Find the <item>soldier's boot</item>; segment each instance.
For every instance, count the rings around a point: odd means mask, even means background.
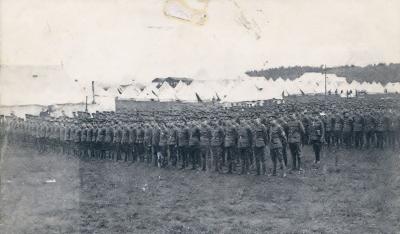
[[[266,173],[266,166],[265,162],[262,162],[262,174],[265,175]]]
[[[153,164],[156,168],[158,165],[158,161],[157,152],[154,156],[153,154],[153,158],[154,162]]]
[[[247,158],[245,161],[245,173],[248,174],[249,174],[250,170],[250,160]]]
[[[191,170],[196,170],[196,161],[194,158],[192,162],[192,166]]]
[[[231,174],[232,174],[233,168],[233,162],[231,162],[228,160],[227,164],[228,162],[228,172],[226,173]]]
[[[292,167],[290,171],[288,172],[291,173],[293,171],[297,170],[297,156],[292,154]]]
[[[280,163],[283,165],[281,167],[282,171],[282,175],[280,176],[285,177],[286,177],[286,167],[284,163]]]
[[[184,157],[182,160],[181,168],[179,169],[185,169],[186,163]]]
[[[298,161],[297,166],[297,168],[299,172],[300,174],[303,170],[301,166],[301,159],[299,156],[297,160]]]
[[[245,162],[246,161],[242,160],[241,165],[241,170],[240,174],[242,175],[246,173],[245,168]]]
[[[206,160],[206,155],[203,155],[202,158],[201,163],[202,167],[202,171],[206,171],[207,166],[206,163],[207,163]]]
[[[277,167],[277,163],[275,162],[273,162],[273,169],[272,176],[276,176]]]
[[[287,152],[286,147],[282,149],[282,153],[284,165],[287,166]]]
[[[261,166],[259,161],[257,159],[256,162],[256,175],[260,175],[261,171],[261,167],[260,169]]]

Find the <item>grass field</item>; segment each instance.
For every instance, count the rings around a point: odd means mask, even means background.
[[[312,166],[312,155],[309,147],[304,148],[304,156],[306,165],[304,174],[288,174],[287,178],[248,175],[244,176],[209,173],[197,171],[153,168],[144,164],[103,161],[82,161],[72,157],[51,154],[39,155],[33,150],[5,147],[2,152],[1,167],[1,200],[0,233],[257,233],[400,233],[400,158],[398,152],[373,150],[367,151],[340,151],[339,168],[334,168],[333,152],[326,152],[321,165],[317,169]],[[272,166],[268,157],[268,168]]]

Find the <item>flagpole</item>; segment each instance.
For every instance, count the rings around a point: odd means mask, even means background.
[[[324,66],[324,77],[325,89],[324,87],[325,93],[325,107],[326,109],[327,101],[327,80],[326,67],[326,63]]]

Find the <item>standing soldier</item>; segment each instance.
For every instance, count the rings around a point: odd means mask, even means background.
[[[354,123],[353,124],[353,128],[355,144],[355,148],[357,148],[362,149],[364,144],[364,139],[365,121],[363,117],[362,117],[360,113],[356,113],[353,119]]]
[[[211,131],[209,126],[205,120],[201,125],[200,128],[200,150],[201,160],[202,170],[205,171],[207,170],[205,169],[211,170],[211,162],[210,149]]]
[[[82,124],[81,129],[80,145],[81,145],[82,158],[84,158],[88,155],[87,152],[88,154],[88,149],[87,134],[87,130],[88,130],[86,125],[84,124]]]
[[[168,129],[168,140],[167,142],[168,144],[169,158],[173,167],[176,167],[177,163],[177,146],[178,136],[176,126],[175,128],[174,124],[169,124]]]
[[[80,157],[81,155],[81,149],[80,145],[81,135],[81,129],[78,125],[78,122],[76,122],[74,126],[74,130],[73,133],[74,139],[73,137],[74,142],[75,156]]]
[[[97,141],[98,135],[99,137],[100,128],[98,123],[95,123],[93,128],[93,132],[91,140],[92,144],[92,153],[93,153],[92,157],[99,159],[100,159],[101,147],[101,146]]]
[[[114,129],[113,128],[109,122],[106,123],[105,133],[105,137],[104,141],[105,147],[106,158],[108,159],[112,159],[113,155],[112,153],[113,145],[113,138],[114,132],[113,134]]]
[[[129,129],[126,125],[126,124],[127,123],[123,124],[122,129],[121,147],[121,153],[125,154],[124,155],[124,161],[127,162],[129,157]]]
[[[288,123],[288,137],[289,147],[292,157],[292,171],[297,170],[301,171],[301,136],[304,135],[305,131],[304,127],[301,121],[300,121],[296,118],[296,114],[293,113]]]
[[[147,163],[150,164],[152,159],[152,129],[149,124],[147,124],[145,125],[144,134],[144,149]]]
[[[160,150],[159,151],[160,133],[160,128],[158,124],[156,122],[152,128],[152,151],[154,163],[154,166],[157,166],[158,162],[158,159],[157,154],[158,154]]]
[[[325,115],[323,119],[325,130],[325,140],[326,142],[328,147],[330,148],[333,140],[333,135],[334,124],[333,126],[334,120],[332,119],[334,119],[331,113],[327,113],[327,115]]]
[[[44,121],[42,121],[40,127],[40,139],[39,143],[40,145],[39,149],[40,149],[39,153],[44,153],[46,150],[46,129],[47,129],[46,125]]]
[[[135,147],[136,140],[137,134],[136,129],[136,125],[132,124],[131,124],[129,128],[129,146],[130,144],[129,150],[129,154],[132,155],[132,162],[136,162],[137,158],[137,153]]]
[[[236,129],[233,125],[231,121],[227,121],[225,132],[225,138],[224,145],[227,155],[228,173],[231,174],[234,166],[235,164],[234,159],[234,155],[237,139],[237,134]]]
[[[215,171],[221,173],[222,171],[222,163],[223,155],[224,141],[225,135],[224,130],[221,125],[221,122],[217,122],[213,127],[211,130],[211,142],[212,152],[213,162],[215,167]]]
[[[365,126],[366,144],[366,148],[368,148],[373,145],[375,136],[376,124],[376,120],[374,116],[373,116],[371,112],[368,112],[365,116],[364,118],[365,122]]]
[[[385,119],[382,113],[380,113],[382,112],[378,113],[377,120],[376,133],[377,143],[376,147],[382,149],[383,149],[384,145],[384,141],[385,123]]]
[[[195,170],[200,159],[200,130],[198,126],[193,122],[190,125],[190,133],[189,142],[190,152],[190,156],[192,163],[192,170]]]
[[[242,121],[238,129],[238,145],[239,151],[241,158],[241,166],[242,166],[241,170],[241,174],[245,174],[249,173],[250,156],[252,143],[252,133],[251,129],[247,123],[246,121]]]
[[[60,132],[59,138],[61,149],[61,154],[65,154],[66,153],[66,149],[65,134],[66,129],[65,124],[63,121],[60,125],[60,129],[59,134]]]
[[[167,158],[168,150],[167,151],[168,143],[168,130],[165,125],[166,124],[162,124],[160,130],[159,149],[157,160],[159,164],[159,166],[164,167],[166,167],[168,164],[168,156]]]
[[[310,127],[310,139],[313,149],[315,156],[315,164],[319,164],[320,162],[320,156],[322,148],[322,144],[324,141],[324,137],[325,133],[324,126],[323,122],[318,118],[318,113],[315,113],[312,119]]]
[[[388,136],[388,146],[391,146],[393,150],[395,150],[396,144],[396,134],[397,124],[396,117],[394,113],[390,113],[389,117]]]
[[[188,165],[188,160],[189,160],[188,156],[189,136],[189,130],[186,125],[187,124],[180,124],[178,131],[178,153],[181,160],[181,169],[183,169],[187,167]]]
[[[352,143],[352,134],[353,124],[353,120],[350,116],[350,113],[346,112],[344,113],[343,126],[343,139],[345,144],[348,149],[351,147]]]
[[[310,118],[308,114],[304,114],[301,121],[302,121],[302,123],[305,129],[305,133],[303,137],[302,136],[303,141],[303,145],[309,144],[309,127],[311,122]]]
[[[105,159],[106,157],[107,149],[106,140],[105,142],[107,127],[105,124],[106,123],[102,123],[100,127],[99,125],[98,132],[96,140],[96,144],[100,153],[100,159]]]
[[[136,138],[135,148],[137,155],[139,158],[140,162],[144,162],[144,144],[143,146],[144,140],[144,131],[143,126],[144,125],[140,124],[139,125],[136,132],[137,133]]]
[[[287,122],[284,117],[282,117],[277,119],[278,123],[283,129],[287,137],[288,131],[288,126]],[[283,146],[282,147],[282,155],[285,166],[287,167],[287,142],[282,142]]]
[[[88,158],[94,158],[94,145],[92,141],[94,128],[93,125],[89,123],[87,126],[87,142]]]
[[[45,136],[45,146],[47,146],[47,149],[52,150],[54,149],[54,147],[52,139],[52,123],[49,119],[49,121],[46,121]]]
[[[395,122],[395,142],[399,147],[400,145],[400,114],[398,113],[396,113]]]
[[[253,136],[254,136],[253,144],[255,156],[255,160],[256,166],[257,175],[260,175],[261,169],[263,176],[266,172],[265,156],[265,148],[267,144],[268,140],[268,135],[266,127],[260,122],[260,119],[256,119],[254,127],[254,132]]]
[[[121,122],[114,124],[114,132],[113,141],[116,154],[116,161],[121,160],[121,149],[122,131]]]
[[[338,149],[343,142],[343,137],[342,133],[343,127],[343,120],[342,116],[338,113],[334,118],[334,143]]]
[[[68,122],[68,124],[66,126],[65,133],[65,137],[66,151],[68,155],[70,155],[72,154],[73,142],[73,127],[71,123],[72,122]]]
[[[278,161],[280,165],[280,167],[282,170],[282,177],[286,177],[286,168],[283,162],[282,154],[282,150],[283,144],[281,143],[286,141],[286,138],[285,133],[283,129],[278,123],[276,119],[271,120],[271,124],[269,132],[270,136],[269,135],[270,143],[270,153],[273,163],[273,171],[272,175],[276,177],[277,163]]]

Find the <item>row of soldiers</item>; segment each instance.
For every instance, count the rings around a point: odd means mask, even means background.
[[[36,117],[25,120],[13,117],[1,118],[0,125],[3,140],[6,132],[8,140],[11,144],[19,144],[37,147],[40,153],[51,151],[74,155],[84,158],[113,159],[118,160],[148,162],[160,167],[170,166],[185,168],[191,164],[192,169],[199,167],[203,170],[214,170],[220,172],[226,169],[228,173],[232,173],[236,170],[237,164],[241,165],[240,173],[249,173],[250,168],[255,167],[256,174],[266,174],[266,155],[270,154],[273,164],[272,174],[276,175],[278,164],[283,176],[288,165],[288,148],[292,156],[291,165],[291,171],[302,171],[302,147],[306,144],[311,144],[315,155],[315,163],[319,163],[323,143],[327,143],[328,147],[333,146],[358,147],[356,148],[368,147],[375,143],[377,147],[382,148],[386,145],[394,147],[398,146],[400,133],[400,116],[394,112],[379,110],[374,110],[366,113],[345,111],[341,112],[328,111],[327,113],[315,112],[310,114],[304,113],[280,113],[266,117],[260,116],[255,118],[190,120],[177,118],[173,123],[155,119],[134,121],[134,117],[115,118],[119,115],[112,113],[105,118],[96,117],[87,119],[71,118],[61,119]]]

